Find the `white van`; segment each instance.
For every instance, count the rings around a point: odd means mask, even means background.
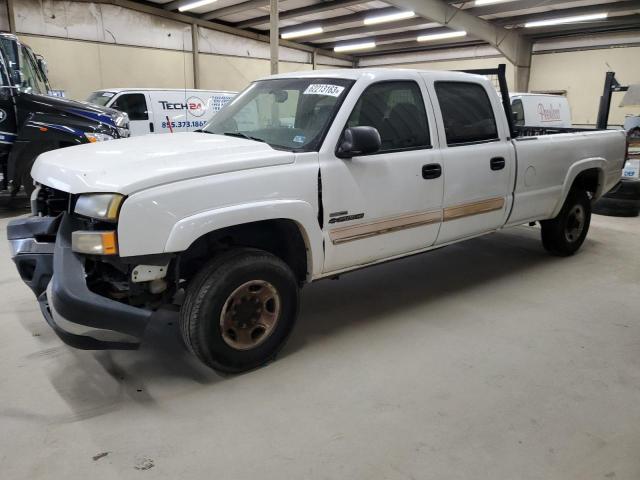
[[[203,127],[210,119],[218,111],[231,99],[235,96],[237,92],[223,91],[172,89],[129,88],[113,88],[93,92],[88,98],[87,102],[117,109],[129,115],[131,136],[135,136],[153,133],[161,133],[193,131]]]
[[[571,128],[572,127],[570,106],[566,97],[558,95],[546,94],[524,93],[512,93],[510,96],[512,109],[516,126],[549,127]]]

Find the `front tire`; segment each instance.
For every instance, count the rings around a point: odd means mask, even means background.
[[[284,345],[294,325],[299,310],[299,289],[295,276],[289,267],[279,258],[265,251],[242,248],[225,252],[205,265],[191,281],[186,293],[185,301],[180,312],[180,326],[183,339],[188,348],[204,363],[215,370],[227,373],[237,373],[253,369],[271,361]]]
[[[558,216],[553,219],[542,221],[541,224],[542,242],[545,249],[553,255],[562,256],[569,256],[574,254],[582,245],[586,237],[590,225],[591,213],[591,201],[586,191],[582,190],[572,190],[569,194]]]

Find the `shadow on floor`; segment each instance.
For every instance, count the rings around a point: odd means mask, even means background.
[[[537,229],[521,227],[424,254],[369,268],[344,276],[339,280],[323,280],[307,287],[304,292],[301,315],[293,335],[280,357],[291,355],[321,337],[335,337],[343,329],[356,327],[363,328],[417,308],[424,310],[430,302],[452,299],[466,290],[510,276],[516,277],[542,264],[559,260],[549,256],[542,250]],[[153,317],[141,348],[136,351],[79,351],[65,346],[47,335],[42,341],[47,348],[32,355],[48,357],[48,372],[52,385],[71,408],[72,414],[49,420],[57,423],[81,420],[117,410],[124,403],[135,403],[151,409],[157,404],[151,390],[158,384],[164,391],[175,389],[177,394],[215,384],[224,378],[203,365],[183,347],[177,325],[177,313],[159,310]],[[43,354],[51,349],[52,354]]]

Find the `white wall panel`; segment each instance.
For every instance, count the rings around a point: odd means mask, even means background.
[[[190,25],[110,5],[96,4],[92,3],[51,0],[22,0],[14,3],[14,11],[16,19],[16,31],[22,33],[126,45],[130,45],[186,51],[191,51],[191,40]]]

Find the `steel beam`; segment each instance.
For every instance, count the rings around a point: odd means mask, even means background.
[[[199,28],[197,24],[191,24],[192,42],[192,47],[193,69],[194,88],[198,90],[200,83],[199,55]]]
[[[513,64],[517,67],[529,67],[531,59],[531,42],[517,32],[508,30],[477,17],[461,9],[456,8],[450,5],[443,0],[387,0],[387,2],[400,8],[414,11],[418,15],[456,30],[465,30],[471,35],[488,43],[496,48]]]
[[[415,41],[411,41],[399,43],[391,43],[366,51],[365,50],[357,52],[356,58],[370,57],[384,54],[405,53],[427,51],[483,45],[487,44],[480,40],[465,40],[450,39],[425,43],[420,43]]]
[[[424,34],[433,34],[450,32],[450,29],[443,27],[437,27],[427,30],[421,30],[407,31],[375,36],[368,36],[367,39],[375,42],[377,46],[373,51],[377,51],[381,48],[380,45],[393,44],[400,42],[404,45],[413,43],[417,46],[424,45],[431,45],[454,44],[456,43],[473,41],[475,40],[464,37],[450,39],[452,38],[426,42],[417,42],[417,36]],[[353,40],[333,41],[319,44],[318,46],[324,48],[333,48],[338,45],[347,44],[350,42],[357,43],[358,39]]]
[[[377,32],[395,29],[406,28],[424,25],[424,29],[440,27],[439,25],[428,21],[420,17],[410,19],[391,23],[372,25],[366,25],[338,30],[329,31],[317,34],[302,37],[303,41],[314,43],[321,43],[330,41],[332,39],[337,39],[343,37],[357,35],[366,35],[366,39],[371,38]],[[350,39],[344,41],[352,41],[365,40],[363,39]],[[451,31],[447,29],[445,31]]]
[[[394,7],[376,9],[357,12],[350,14],[331,17],[321,20],[316,20],[298,24],[293,26],[287,27],[285,31],[294,31],[319,26],[326,28],[330,28],[351,23],[358,23],[363,22],[365,18],[375,15],[383,15],[400,12],[400,10]],[[394,22],[385,23],[376,25],[384,25],[389,29]]]
[[[299,17],[348,7],[354,5],[365,3],[366,0],[332,0],[308,6],[287,10],[280,13],[280,20],[286,20]],[[240,28],[247,28],[269,23],[269,16],[265,15],[240,22],[234,26]]]
[[[373,40],[387,36],[383,34],[375,35],[376,32],[401,28],[405,30],[398,33],[391,33],[388,35],[413,35],[418,36],[418,32],[441,28],[437,31],[450,32],[449,28],[443,28],[436,23],[431,23],[423,18],[418,17],[398,22],[394,24],[366,25],[360,27],[346,28],[342,30],[335,30],[314,35],[310,35],[304,38],[315,45],[323,43],[338,42],[342,43],[351,42],[356,42],[366,40]],[[355,38],[351,38],[341,41],[340,38],[363,34],[367,37]],[[415,27],[423,24],[422,28],[414,30],[407,30],[411,27]]]
[[[250,0],[238,4],[232,5],[214,10],[201,16],[202,19],[206,20],[210,20],[242,12],[244,11],[256,9],[268,6],[270,4],[270,0]]]
[[[491,23],[500,26],[513,26],[522,25],[527,22],[548,20],[553,19],[572,16],[593,14],[606,12],[610,13],[640,10],[640,0],[626,0],[610,4],[602,4],[573,8],[558,10],[553,10],[541,13],[529,14],[497,19]]]
[[[270,56],[271,74],[278,74],[279,54],[279,30],[278,7],[278,0],[270,0]]]
[[[465,9],[465,11],[476,16],[481,16],[492,15],[515,12],[533,8],[548,7],[553,7],[557,3],[553,0],[519,0],[493,4]],[[563,0],[559,3],[563,5],[573,3],[581,2],[584,0]]]
[[[16,34],[15,16],[14,13],[14,0],[6,0],[7,13],[10,32],[10,33],[15,34]]]

